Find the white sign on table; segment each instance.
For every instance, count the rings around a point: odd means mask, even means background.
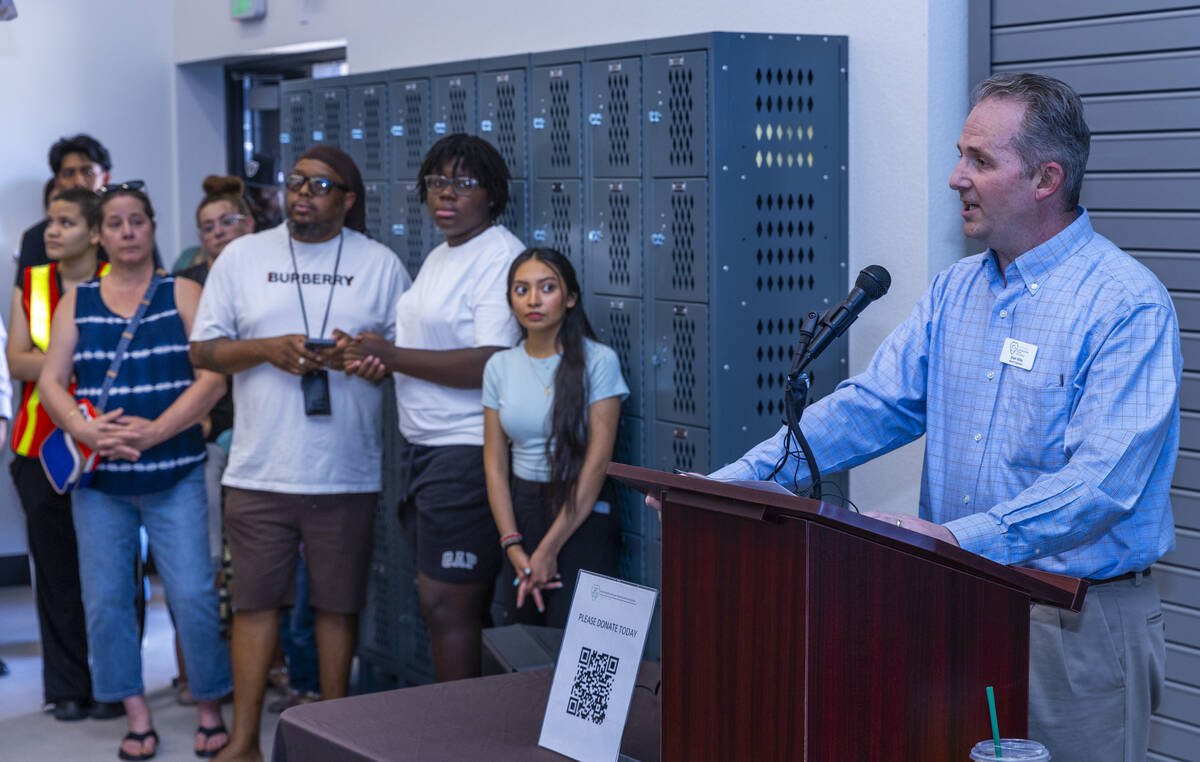
[[[653,589],[585,571],[580,571],[561,647],[538,744],[581,762],[612,762],[618,759],[620,744],[657,595]]]

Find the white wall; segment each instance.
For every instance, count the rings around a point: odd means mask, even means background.
[[[373,2],[369,0],[302,0],[270,3],[266,20],[243,25],[230,21],[224,5],[175,0],[176,61],[189,62],[264,52],[283,46],[344,39],[351,71],[356,72],[717,30],[757,32],[820,33],[849,35],[850,105],[849,249],[852,273],[873,262],[885,265],[894,276],[891,293],[861,317],[850,337],[851,371],[862,369],[883,337],[906,316],[934,273],[962,253],[957,197],[946,186],[956,156],[954,146],[966,109],[966,0],[904,0],[890,4],[867,0],[777,2],[773,0],[694,0],[687,4],[625,0],[594,2],[464,0],[457,5]],[[852,498],[861,506],[915,513],[922,453],[920,442],[856,470],[851,479]]]
[[[87,131],[108,147],[114,161],[113,179],[144,179],[159,211],[159,238],[165,254],[174,248],[176,222],[175,175],[171,152],[173,33],[171,4],[150,0],[124,0],[120,3],[99,3],[92,0],[18,1],[19,18],[0,24],[0,101],[4,108],[0,160],[0,303],[6,324],[15,267],[10,255],[18,248],[22,231],[40,219],[42,186],[51,174],[46,157],[50,145],[60,137]],[[25,552],[23,517],[7,473],[8,445],[0,456],[5,471],[0,476],[0,556]]]

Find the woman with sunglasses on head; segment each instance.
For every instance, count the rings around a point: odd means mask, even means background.
[[[629,394],[615,351],[597,341],[581,304],[579,284],[570,261],[555,249],[533,248],[521,253],[509,268],[507,299],[518,321],[523,339],[516,347],[494,354],[485,367],[483,393],[485,431],[484,458],[491,509],[509,564],[502,586],[509,622],[565,627],[579,569],[610,575],[615,572],[618,544],[617,527],[607,502],[598,500],[615,443],[621,403]],[[529,597],[536,606],[536,613],[524,605]]]
[[[481,635],[502,558],[488,503],[483,463],[483,411],[480,391],[485,363],[494,352],[513,345],[518,331],[504,296],[507,267],[525,246],[496,220],[508,204],[509,169],[496,149],[481,138],[456,133],[440,139],[424,158],[418,179],[419,195],[446,241],[429,253],[410,289],[401,296],[397,305],[396,345],[370,333],[358,336],[346,351],[347,369],[371,379],[394,372],[400,429],[408,444],[400,457],[407,484],[401,512],[415,531],[419,599],[430,633],[436,679],[443,681],[479,675]]]
[[[93,223],[110,258],[109,274],[83,283],[62,297],[52,321],[49,345],[38,382],[45,406],[55,423],[102,458],[89,485],[73,495],[73,516],[77,537],[94,695],[98,701],[124,701],[129,729],[117,752],[121,759],[145,760],[155,756],[158,742],[142,684],[140,645],[134,609],[134,581],[128,572],[139,546],[139,526],[146,527],[191,673],[190,688],[198,703],[199,722],[194,741],[196,754],[211,757],[229,741],[220,713],[219,699],[231,690],[230,658],[218,634],[217,598],[208,543],[207,502],[202,468],[205,452],[199,422],[226,389],[222,375],[193,369],[188,358],[188,335],[201,293],[198,284],[156,270],[154,251],[154,210],[139,181],[104,189]],[[89,419],[75,398],[98,401],[122,343],[126,345],[104,409]],[[73,376],[77,384],[73,395],[67,388]]]

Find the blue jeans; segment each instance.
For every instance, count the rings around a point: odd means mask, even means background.
[[[188,669],[190,690],[197,700],[220,699],[232,689],[229,651],[219,636],[218,603],[208,545],[208,511],[203,467],[195,467],[183,478],[167,490],[141,495],[114,495],[87,488],[76,492],[73,502],[73,515],[78,541],[82,592],[86,618],[94,696],[97,701],[117,701],[144,693],[140,647],[134,603],[136,588],[130,569],[139,550],[139,527],[145,526],[176,625]]]

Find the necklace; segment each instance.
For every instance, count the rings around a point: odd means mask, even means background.
[[[521,347],[521,352],[527,360],[535,377],[543,386],[545,395],[549,397],[551,390],[551,386],[542,376],[538,371],[533,359],[527,352],[524,346]]]

